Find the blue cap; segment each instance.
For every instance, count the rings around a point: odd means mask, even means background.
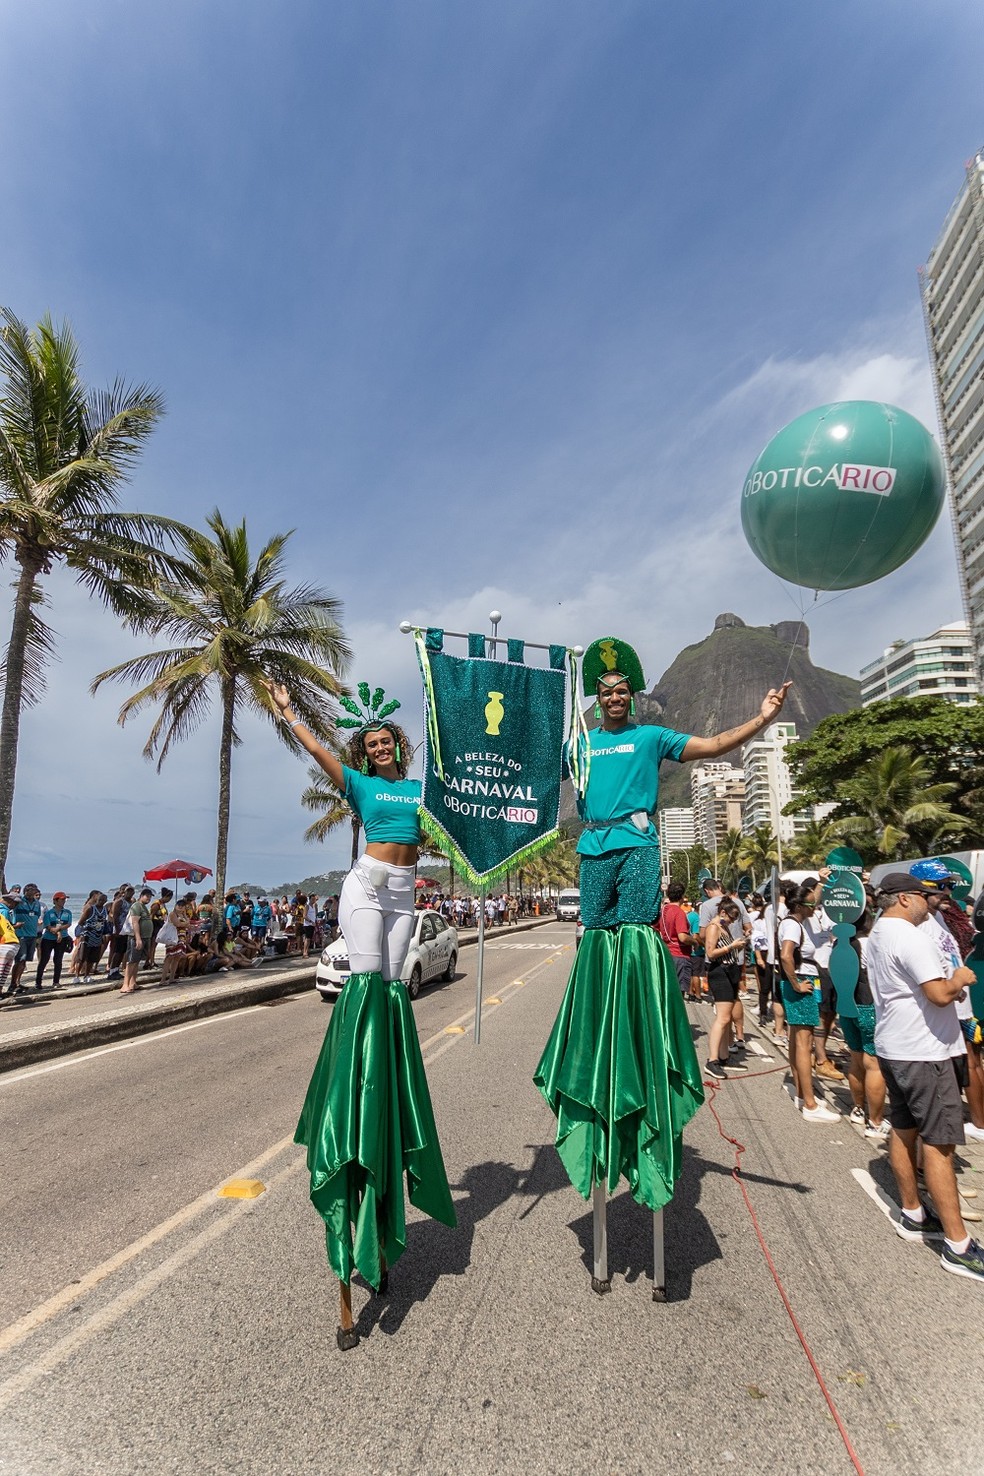
[[[941,890],[950,882],[958,880],[942,861],[935,859],[929,859],[916,862],[911,866],[910,873],[913,877],[921,881],[929,887]]]

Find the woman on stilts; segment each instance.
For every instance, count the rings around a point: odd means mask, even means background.
[[[401,975],[413,931],[415,870],[419,843],[420,782],[405,778],[412,753],[406,734],[390,717],[400,703],[383,701],[383,689],[358,688],[365,710],[346,697],[341,701],[352,717],[338,720],[338,727],[354,728],[345,765],[319,742],[294,713],[286,687],[271,681],[266,689],[296,738],[342,793],[363,824],[367,847],[344,881],[339,900],[339,925],[347,943],[351,973],[339,997],[306,1096],[294,1140],[306,1146],[312,1202],[325,1221],[328,1259],[341,1284],[341,1319],[337,1343],[344,1351],[359,1342],[352,1318],[350,1279],[355,1268],[377,1292],[386,1293],[388,1270],[406,1246],[403,1174],[411,1202],[424,1213],[452,1227],[456,1224],[411,1007]]]

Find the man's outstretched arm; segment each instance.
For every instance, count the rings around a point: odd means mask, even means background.
[[[771,689],[762,702],[759,714],[743,724],[708,738],[691,737],[682,752],[681,761],[704,759],[712,759],[736,749],[751,739],[775,721],[781,710],[792,681],[787,681],[778,689]]]

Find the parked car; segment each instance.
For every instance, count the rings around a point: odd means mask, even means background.
[[[578,917],[580,909],[580,892],[576,889],[564,889],[559,895],[556,906],[556,916],[559,921],[573,921]]]
[[[426,910],[415,913],[413,934],[401,978],[406,984],[409,997],[415,1000],[422,985],[436,978],[451,982],[455,977],[459,947],[457,930],[435,911]],[[322,950],[316,971],[316,986],[324,1002],[333,1002],[338,996],[350,972],[347,944],[342,936]]]

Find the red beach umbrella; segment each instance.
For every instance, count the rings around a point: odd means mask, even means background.
[[[175,859],[145,871],[143,875],[143,881],[152,881],[173,879],[185,881],[195,885],[199,884],[205,877],[213,874],[211,869],[203,864]]]

